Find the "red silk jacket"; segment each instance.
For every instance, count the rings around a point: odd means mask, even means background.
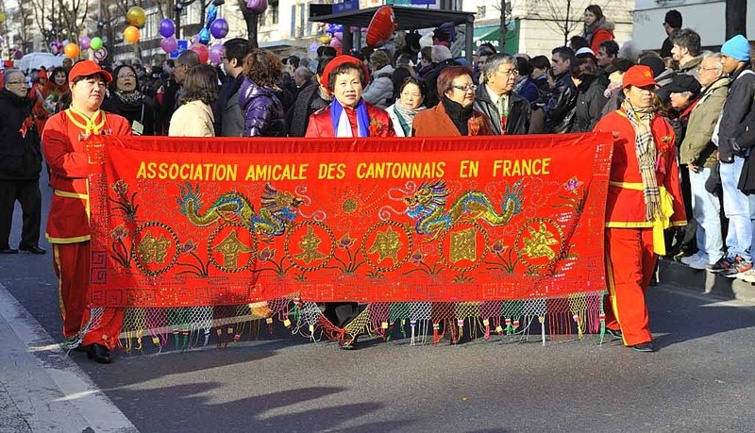
[[[49,214],[46,235],[51,243],[65,244],[88,241],[90,237],[89,216],[88,171],[88,157],[84,140],[88,134],[131,135],[131,128],[126,118],[100,110],[91,120],[70,109],[56,114],[47,120],[42,136],[42,150],[50,169],[50,185],[54,191]]]
[[[653,227],[653,222],[645,221],[645,203],[642,188],[642,180],[635,151],[635,134],[634,129],[623,110],[617,110],[606,115],[599,121],[593,130],[614,133],[615,140],[607,199],[606,227]],[[673,213],[670,217],[670,226],[685,226],[687,221],[680,186],[675,143],[675,136],[671,125],[663,117],[657,116],[651,121],[651,128],[656,145],[658,157],[656,169],[657,183],[659,187],[664,187],[673,200]]]
[[[370,137],[396,137],[395,132],[392,126],[391,120],[387,112],[380,108],[365,102],[369,119],[370,119],[369,134]],[[330,105],[319,110],[311,115],[305,135],[305,137],[335,137],[335,132],[333,127],[331,118]],[[344,109],[347,114],[352,130],[352,137],[358,137],[357,128],[357,121],[356,110],[350,108],[344,107]],[[332,103],[339,103],[336,100]]]

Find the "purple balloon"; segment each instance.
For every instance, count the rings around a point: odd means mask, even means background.
[[[229,30],[229,26],[227,21],[222,18],[218,18],[213,21],[210,27],[210,31],[213,37],[217,39],[222,39],[228,34]]]
[[[159,34],[165,38],[168,38],[173,36],[175,32],[175,25],[174,21],[168,18],[164,18],[166,19],[161,20],[159,24]]]
[[[175,51],[178,47],[178,43],[175,37],[172,36],[164,38],[161,42],[161,47],[166,53],[170,53]]]
[[[87,36],[85,36],[81,38],[79,42],[80,47],[82,50],[86,50],[90,48],[91,40],[92,39]]]
[[[246,8],[256,14],[260,14],[264,13],[268,5],[267,0],[246,0]]]
[[[211,46],[209,52],[209,59],[211,63],[215,65],[220,64],[225,53],[224,46],[220,43],[216,43]]]
[[[17,60],[21,60],[23,57],[23,52],[19,49],[14,52],[14,58]]]

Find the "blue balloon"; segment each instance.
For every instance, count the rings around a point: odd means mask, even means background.
[[[217,17],[217,7],[213,4],[211,4],[208,8],[206,21],[205,28],[209,29],[209,28],[211,24]]]
[[[204,45],[206,45],[210,42],[211,36],[210,30],[206,28],[203,28],[200,32],[198,42]]]
[[[339,24],[336,24],[332,25],[332,32],[334,33],[339,32],[343,32],[343,25]]]

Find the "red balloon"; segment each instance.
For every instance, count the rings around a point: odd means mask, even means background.
[[[382,6],[375,12],[367,30],[366,37],[366,44],[370,47],[376,47],[381,45],[390,40],[396,27],[393,9],[389,6]]]
[[[200,64],[206,64],[209,59],[209,50],[207,46],[202,44],[197,43],[197,44],[192,45],[190,49],[198,54],[199,58]]]

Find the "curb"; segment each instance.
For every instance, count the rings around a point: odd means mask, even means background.
[[[710,295],[729,300],[736,300],[755,303],[755,284],[743,281],[736,278],[728,278],[701,270],[692,269],[685,265],[670,259],[662,259],[659,261],[660,273],[660,282],[666,284],[671,284],[682,289],[691,291],[699,294]]]

